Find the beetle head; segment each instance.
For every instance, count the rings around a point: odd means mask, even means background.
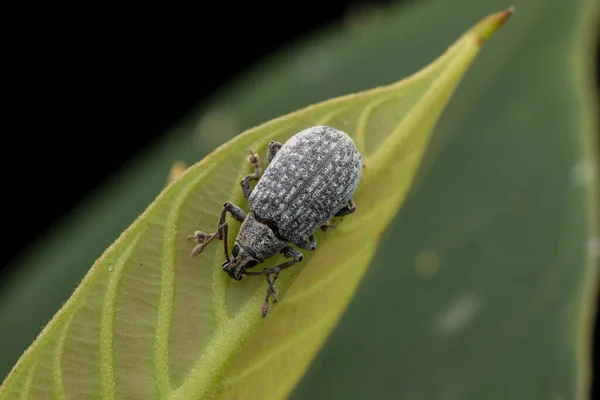
[[[222,264],[222,269],[229,274],[230,277],[237,280],[241,280],[245,270],[252,268],[261,262],[268,259],[273,256],[285,247],[286,242],[278,238],[269,226],[258,221],[252,212],[247,215],[241,226],[232,251],[232,257]]]
[[[261,262],[247,249],[243,247],[236,241],[232,251],[232,257],[224,262],[222,263],[222,269],[229,274],[230,277],[236,280],[242,280],[244,270],[254,267]]]

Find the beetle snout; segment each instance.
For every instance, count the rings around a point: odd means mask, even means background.
[[[228,260],[227,260],[222,263],[222,270],[228,273],[229,276],[233,279],[237,280],[237,281],[241,280],[243,276],[239,270],[236,266],[236,264]]]
[[[241,280],[243,276],[240,271],[236,270],[238,269],[234,269],[229,271],[228,272],[229,276],[234,279],[238,281],[240,281]]]

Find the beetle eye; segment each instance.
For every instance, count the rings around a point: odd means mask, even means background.
[[[236,243],[233,248],[232,253],[234,258],[238,256],[239,252],[239,247]]]
[[[250,260],[246,263],[245,269],[246,268],[251,268],[255,266],[259,263],[257,260],[252,259]]]

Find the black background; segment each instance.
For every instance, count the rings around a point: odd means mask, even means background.
[[[10,263],[52,224],[58,221],[85,197],[93,194],[93,190],[197,105],[239,74],[283,46],[329,23],[340,22],[349,10],[375,3],[391,3],[386,1],[353,1],[303,2],[301,7],[284,2],[271,5],[249,2],[236,4],[225,2],[186,8],[174,4],[126,9],[121,5],[46,6],[29,9],[5,9],[3,13],[8,33],[3,40],[1,63],[4,70],[2,86],[3,109],[2,118],[3,147],[1,152],[2,190],[0,197],[5,214],[2,219],[2,250],[0,254],[0,282]],[[31,213],[33,205],[35,225],[22,224],[21,214]],[[23,179],[27,174],[35,174],[36,180]],[[598,361],[598,345],[594,353]]]
[[[228,2],[185,8],[173,4],[130,9],[115,6],[78,8],[19,10],[7,14],[14,28],[6,41],[1,64],[10,72],[5,74],[2,89],[5,105],[2,124],[5,143],[2,149],[2,209],[9,211],[2,221],[4,251],[0,252],[0,269],[6,269],[8,264],[46,229],[56,222],[133,157],[181,119],[184,115],[242,72],[284,46],[329,23],[340,22],[350,10],[370,4],[385,4],[391,1],[353,1],[303,2],[301,7],[288,9],[289,5],[269,5],[253,2],[235,4]],[[24,224],[18,216],[31,211],[33,205],[35,226]],[[36,174],[34,182],[22,178],[28,174]]]

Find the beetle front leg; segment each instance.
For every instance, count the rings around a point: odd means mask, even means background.
[[[246,217],[245,213],[242,209],[230,202],[225,202],[219,218],[219,223],[216,232],[211,235],[201,231],[197,231],[192,235],[188,236],[188,239],[195,239],[198,244],[192,251],[192,256],[198,256],[210,242],[216,238],[223,240],[225,256],[227,260],[229,260],[228,245],[227,246],[228,226],[226,222],[226,215],[228,211],[234,219],[240,222],[244,221]]]
[[[303,254],[296,249],[288,245],[281,250],[281,252],[285,257],[293,259],[274,267],[270,268],[264,268],[261,272],[249,271],[245,271],[244,275],[266,275],[267,285],[268,285],[265,300],[263,304],[261,313],[263,318],[266,316],[270,308],[269,299],[272,295],[274,303],[278,302],[278,297],[277,299],[278,292],[274,285],[275,282],[281,271],[290,267],[303,260]]]
[[[241,180],[241,185],[244,196],[248,200],[252,192],[252,190],[250,187],[250,180],[258,180],[260,177],[261,169],[259,163],[259,157],[254,153],[252,149],[248,149],[250,155],[247,160],[251,163],[255,170],[253,174],[248,175]]]

